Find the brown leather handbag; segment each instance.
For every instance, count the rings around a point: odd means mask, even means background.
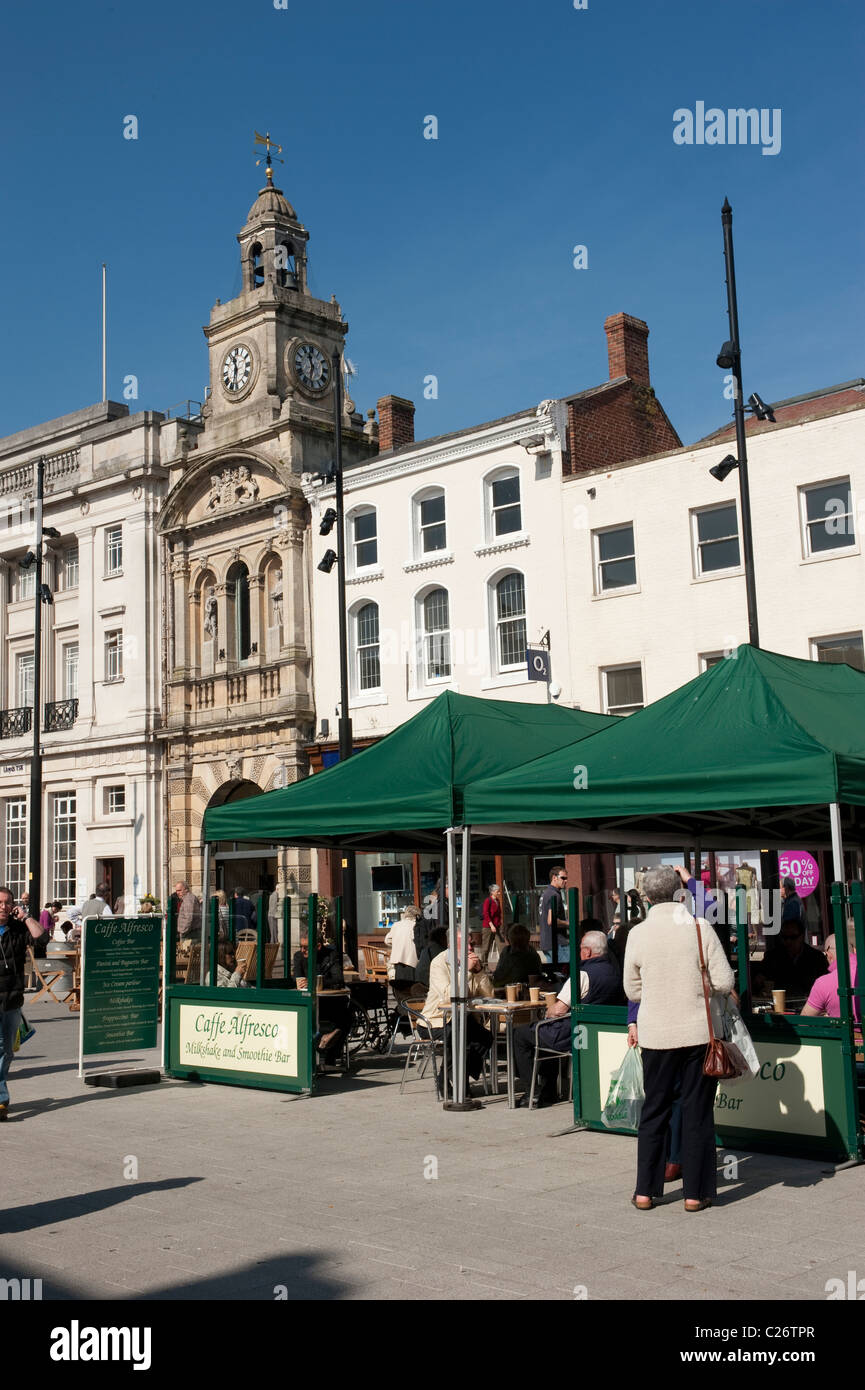
[[[701,973],[709,1032],[709,1038],[702,1068],[703,1074],[716,1080],[732,1079],[741,1075],[741,1069],[735,1062],[724,1041],[715,1037],[709,1001],[708,973],[704,958],[699,920],[695,917]]]

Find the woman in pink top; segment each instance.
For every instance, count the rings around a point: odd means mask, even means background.
[[[806,1003],[801,1012],[803,1016],[825,1016],[833,1018],[840,1018],[840,999],[838,989],[837,954],[834,935],[830,935],[823,944],[829,966],[829,973],[816,979]],[[847,924],[850,977],[851,985],[855,986],[857,982],[857,959],[855,951],[855,939],[853,918],[849,918]],[[861,1023],[861,1006],[858,998],[854,998],[854,1016],[857,1023]]]

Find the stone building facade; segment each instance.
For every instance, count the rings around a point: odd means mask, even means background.
[[[159,463],[161,447],[176,454],[183,425],[146,411],[130,416],[127,404],[107,401],[0,439],[0,631],[4,647],[0,670],[0,880],[19,894],[27,889],[32,815],[28,791],[34,720],[39,722],[43,767],[40,898],[80,904],[99,882],[106,881],[113,902],[122,896],[133,909],[145,891],[161,896],[163,867],[161,822],[162,748],[159,739],[161,684],[156,634],[161,600],[155,518],[163,500],[166,476]],[[55,532],[46,542],[42,576],[53,601],[42,604],[41,707],[34,711],[34,633],[35,569],[19,566],[34,542],[37,463],[42,456],[45,476],[44,524]]]

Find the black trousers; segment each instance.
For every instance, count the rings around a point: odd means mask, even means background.
[[[682,1123],[681,1156],[685,1200],[707,1199],[716,1196],[716,1163],[713,1110],[716,1082],[701,1073],[707,1044],[703,1043],[695,1046],[668,1050],[642,1048],[645,1094],[638,1134],[638,1152],[636,1194],[657,1197],[663,1194],[668,1132],[677,1081],[681,1087]]]
[[[569,1015],[559,1019],[547,1020],[514,1028],[513,1041],[515,1068],[524,1086],[527,1096],[530,1090],[534,1057],[536,1028],[540,1028],[540,1046],[564,1051],[569,1047],[571,1036],[571,1017]],[[555,1083],[555,1076],[558,1063],[554,1058],[539,1061],[537,1088],[540,1097],[550,1085]]]

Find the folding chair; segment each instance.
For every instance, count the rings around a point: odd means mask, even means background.
[[[531,1084],[528,1103],[530,1109],[534,1102],[538,1069],[541,1060],[558,1059],[558,1093],[561,1098],[562,1080],[562,1067],[565,1060],[572,1060],[572,1052],[570,1046],[565,1050],[544,1047],[540,1045],[539,1029],[544,1020],[539,1020],[535,1027],[535,1043]],[[573,1067],[571,1064],[570,1077],[570,1098],[573,1099]]]
[[[45,994],[59,1004],[63,1002],[54,992],[53,987],[67,973],[64,969],[51,971],[46,964],[51,957],[45,957],[46,966],[44,972],[40,968],[32,949],[27,947],[27,966],[31,976],[35,976],[41,987],[28,1001],[28,1006],[42,999]]]
[[[410,1066],[416,1063],[423,1056],[423,1062],[417,1079],[423,1079],[428,1061],[432,1058],[435,1088],[438,1093],[438,1076],[437,1052],[438,1044],[431,1025],[422,1012],[422,1002],[414,1005],[412,999],[405,999],[399,1007],[404,1008],[406,1016],[409,1020],[412,1030],[400,1087],[400,1094],[403,1094]]]

